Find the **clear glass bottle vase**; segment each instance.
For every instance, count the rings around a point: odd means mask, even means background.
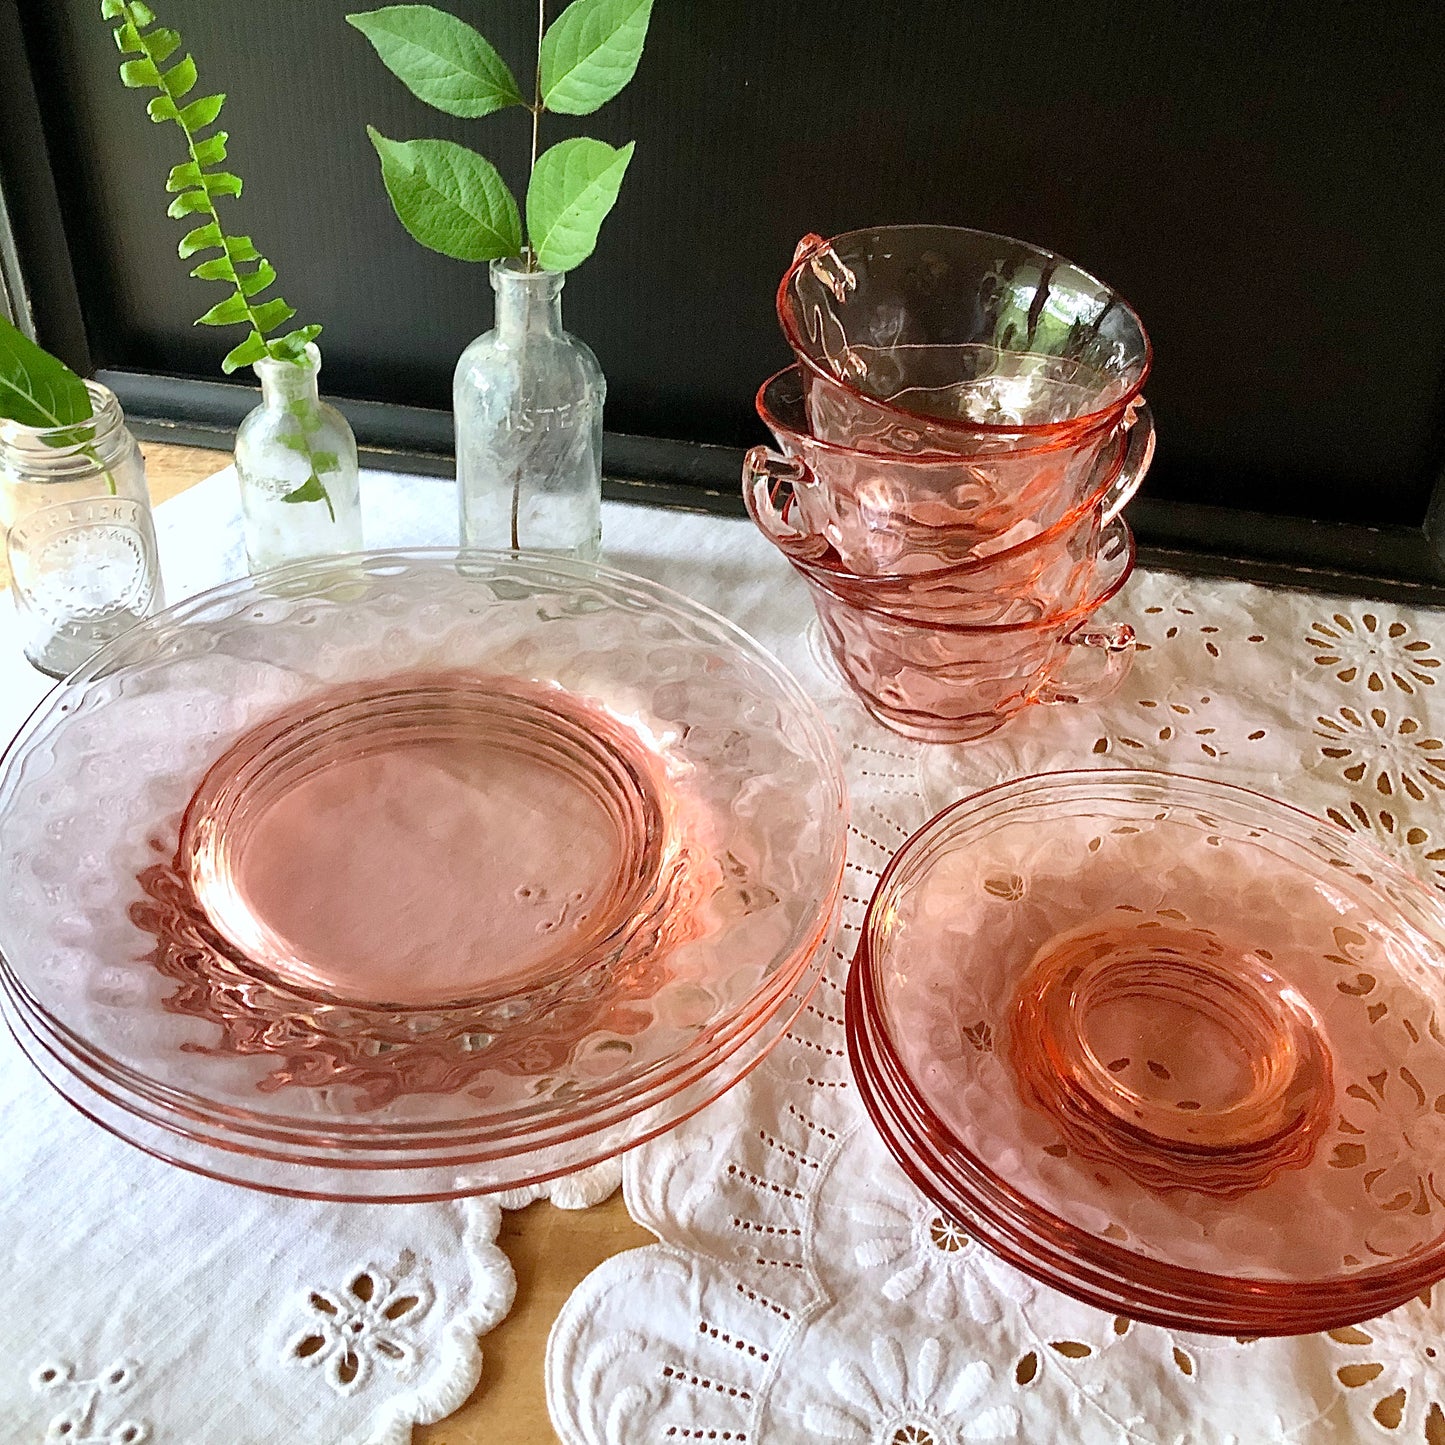
[[[589,560],[599,556],[601,532],[601,448],[606,382],[592,350],[562,328],[560,296],[565,277],[560,272],[528,271],[521,259],[493,261],[489,272],[496,299],[494,327],[471,344],[460,357],[454,376],[454,406],[462,546],[473,548],[544,551]]]
[[[165,605],[143,457],[113,393],[95,382],[86,382],[93,409],[90,420],[68,427],[34,428],[9,420],[0,421],[0,528],[26,657],[38,670],[60,678],[88,660],[98,649]]]
[[[240,488],[246,555],[252,572],[292,561],[356,551],[363,547],[356,443],[350,427],[339,411],[319,399],[318,381],[321,359],[315,344],[308,344],[306,362],[294,363],[266,357],[254,364],[262,389],[262,402],[243,421],[236,434],[235,463]]]

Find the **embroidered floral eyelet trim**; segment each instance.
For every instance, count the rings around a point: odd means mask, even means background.
[[[308,1292],[303,1307],[311,1319],[290,1341],[286,1353],[297,1363],[321,1370],[331,1388],[342,1395],[364,1388],[375,1370],[382,1367],[403,1380],[415,1374],[421,1352],[416,1329],[432,1306],[432,1294],[426,1283],[410,1280],[394,1281],[373,1265],[358,1270],[341,1290],[314,1289]]]

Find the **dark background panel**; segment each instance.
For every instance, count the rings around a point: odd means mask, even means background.
[[[1119,287],[1145,316],[1159,359],[1149,388],[1162,440],[1151,497],[1342,522],[1420,525],[1440,467],[1445,396],[1445,327],[1439,321],[1438,278],[1445,273],[1445,185],[1439,122],[1445,111],[1445,6],[1344,0],[1092,0],[913,0],[658,0],[649,46],[635,83],[595,117],[545,122],[544,143],[580,131],[639,148],[597,253],[567,281],[566,322],[595,348],[609,378],[608,430],[737,446],[760,439],[750,400],[757,382],[788,359],[772,315],[772,291],[800,234],[924,219],[1001,231],[1052,246]],[[290,302],[325,325],[326,390],[338,396],[447,408],[454,358],[491,320],[486,271],[417,248],[390,214],[364,123],[397,137],[446,136],[482,149],[523,192],[528,131],[523,111],[461,122],[414,101],[343,19],[348,0],[167,0],[160,18],[182,30],[207,87],[226,90],[232,157],[248,188],[231,213],[273,259]],[[215,296],[183,275],[161,187],[178,135],[145,120],[142,95],[122,90],[98,0],[21,0],[21,17],[96,366],[210,377],[228,342],[189,323]],[[527,87],[536,13],[519,0],[444,0],[491,37]]]

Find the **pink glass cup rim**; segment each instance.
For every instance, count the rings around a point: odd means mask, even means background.
[[[894,411],[923,425],[946,431],[990,436],[1057,437],[1094,429],[1127,408],[1141,393],[1153,365],[1153,345],[1139,315],[1115,289],[1069,259],[1042,246],[1005,235],[971,228],[918,223],[884,227],[860,228],[828,237],[810,233],[801,239],[777,289],[775,307],[782,331],[800,366],[825,383],[834,386],[867,405]],[[995,423],[954,421],[905,408],[872,396],[820,366],[809,353],[795,323],[788,297],[797,273],[825,248],[834,248],[854,237],[874,234],[884,230],[902,235],[926,232],[952,232],[1028,252],[1041,261],[1067,265],[1106,291],[1136,324],[1144,347],[1137,374],[1125,393],[1092,412],[1061,422],[1035,423]]]
[[[962,453],[931,451],[896,453],[870,451],[818,436],[810,427],[804,432],[780,417],[768,394],[796,374],[800,381],[800,398],[804,363],[796,361],[767,378],[756,391],[754,406],[759,417],[775,435],[796,439],[802,446],[834,457],[882,467],[899,466],[947,469],[973,466],[982,469],[1077,448],[1093,440],[1097,433],[1120,429],[1129,418],[1129,408],[1140,400],[1137,393],[1081,421],[1050,425],[1051,435],[1026,445],[986,452],[975,456]],[[1024,432],[1024,426],[1002,429],[1011,434]],[[879,407],[892,404],[878,402]]]
[[[946,585],[951,579],[974,575],[988,568],[1009,564],[1059,540],[1104,503],[1128,458],[1127,438],[1120,437],[1117,456],[1091,493],[1056,521],[1026,539],[976,557],[916,573],[856,573],[838,561],[799,557],[775,541],[757,514],[757,503],[752,494],[749,474],[745,469],[743,490],[748,512],[755,524],[799,570],[829,586],[829,577],[846,587],[887,588]],[[810,534],[799,534],[799,541],[807,540]]]
[[[1095,580],[1101,565],[1118,565],[1118,575],[1108,577],[1104,585],[1072,607],[1023,621],[1004,623],[961,623],[901,614],[889,608],[859,602],[836,591],[821,579],[812,578],[800,562],[789,559],[808,580],[812,580],[837,602],[863,615],[876,616],[901,628],[953,636],[972,636],[1004,639],[1067,630],[1114,599],[1131,577],[1137,557],[1137,546],[1131,531],[1122,519],[1114,519],[1105,530],[1092,566]],[[1123,556],[1103,557],[1104,548],[1116,537],[1121,539]]]
[[[1445,930],[1445,906],[1435,891],[1352,830],[1246,786],[1188,774],[1149,769],[1082,769],[1025,774],[980,789],[944,807],[905,840],[881,873],[861,924],[847,989],[848,1050],[855,1072],[862,1074],[859,1055],[876,1051],[889,1076],[884,1084],[870,1077],[863,1092],[870,1120],[885,1134],[873,1092],[900,1091],[915,1122],[904,1129],[911,1141],[922,1141],[926,1159],[906,1170],[922,1190],[940,1202],[928,1184],[928,1168],[950,1176],[972,1195],[991,1213],[990,1225],[1014,1238],[988,1241],[987,1248],[1028,1272],[1106,1311],[1118,1312],[1122,1306],[1104,1282],[1091,1288],[1072,1273],[1064,1286],[1048,1278],[1038,1248],[1056,1263],[1080,1267],[1095,1279],[1139,1288],[1138,1271],[1152,1276],[1142,1287],[1154,1298],[1226,1300],[1241,1316],[1227,1324],[1182,1323],[1163,1305],[1137,1300],[1129,1311],[1135,1319],[1214,1333],[1275,1335],[1309,1333],[1374,1317],[1395,1307],[1445,1275],[1445,1242],[1435,1247],[1422,1270],[1420,1257],[1343,1277],[1296,1281],[1251,1280],[1246,1292],[1234,1276],[1154,1261],[1061,1218],[1024,1194],[960,1144],[903,1065],[886,1025],[873,942],[902,875],[920,851],[959,816],[985,808],[1002,793],[1022,798],[1043,788],[1078,788],[1094,793],[1128,787],[1158,788],[1162,800],[1197,789],[1203,792],[1202,806],[1223,796],[1251,806],[1267,808],[1295,826],[1321,829],[1372,874],[1385,874]],[[1042,1245],[1032,1251],[1017,1245],[1018,1220],[1048,1226]],[[1358,1302],[1348,1310],[1338,1308],[1342,1297]]]

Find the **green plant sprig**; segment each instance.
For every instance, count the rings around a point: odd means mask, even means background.
[[[228,132],[219,129],[204,134],[216,123],[226,98],[223,92],[186,100],[198,83],[197,67],[191,53],[162,70],[182,46],[182,38],[176,30],[156,24],[155,12],[142,0],[101,0],[102,18],[121,22],[112,30],[118,50],[127,58],[118,69],[126,88],[158,90],[146,108],[152,123],[174,122],[184,136],[187,160],[172,167],[165,185],[173,197],[167,214],[192,225],[176,247],[182,261],[214,251],[190,270],[192,278],[228,284],[232,293],[200,316],[194,324],[210,326],[246,325],[248,335],[228,352],[220,364],[225,375],[266,358],[295,365],[306,361],[306,346],[322,332],[319,324],[308,324],[279,336],[271,335],[297,313],[280,295],[259,299],[277,280],[274,268],[247,235],[230,235],[225,228],[216,202],[222,197],[239,198],[243,188],[241,177],[221,167],[227,158]],[[312,452],[306,427],[284,441],[306,458],[309,476],[280,499],[287,503],[323,500],[333,520],[335,513],[320,475],[340,465],[332,453]]]
[[[165,189],[175,195],[167,213],[173,218],[202,217],[202,223],[188,231],[177,247],[182,260],[212,250],[220,253],[199,263],[191,271],[192,277],[229,284],[233,293],[201,316],[195,324],[215,326],[246,324],[249,335],[221,361],[227,375],[266,356],[294,363],[304,359],[305,345],[320,334],[320,325],[309,325],[268,340],[269,335],[297,313],[280,295],[260,302],[257,298],[277,281],[275,270],[247,236],[227,235],[216,203],[219,196],[240,197],[243,185],[237,174],[218,168],[227,156],[228,132],[217,131],[203,138],[202,133],[215,123],[224,105],[225,94],[206,95],[180,104],[196,87],[198,77],[194,59],[189,53],[165,70],[160,69],[183,44],[177,31],[155,25],[156,15],[142,0],[102,0],[102,17],[120,20],[113,33],[121,54],[136,57],[120,64],[120,77],[126,88],[159,90],[146,109],[153,123],[174,122],[184,135],[188,159],[170,170]]]
[[[93,409],[89,393],[82,379],[67,366],[26,336],[0,313],[0,417],[35,429],[54,429],[76,427],[93,417]]]
[[[73,447],[89,460],[105,477],[110,495],[117,495],[116,477],[102,461],[94,445],[93,406],[89,392],[81,377],[19,330],[7,317],[0,313],[0,417],[53,435],[45,437],[46,444],[58,449]]]
[[[542,114],[589,115],[627,86],[640,63],[654,0],[574,0],[548,28],[545,22],[545,0],[538,0],[538,54],[532,102],[527,101],[505,61],[479,32],[455,16],[426,4],[402,4],[346,16],[369,39],[382,61],[420,100],[448,114],[471,119],[516,106],[531,113],[531,161],[526,198],[526,238],[518,204],[493,163],[466,147],[444,140],[394,141],[368,125],[368,134],[380,158],[384,183],[399,221],[420,244],[458,260],[479,261],[525,256],[529,269],[569,271],[593,253],[602,223],[615,204],[635,143],[618,148],[588,137],[573,137],[537,153]]]

